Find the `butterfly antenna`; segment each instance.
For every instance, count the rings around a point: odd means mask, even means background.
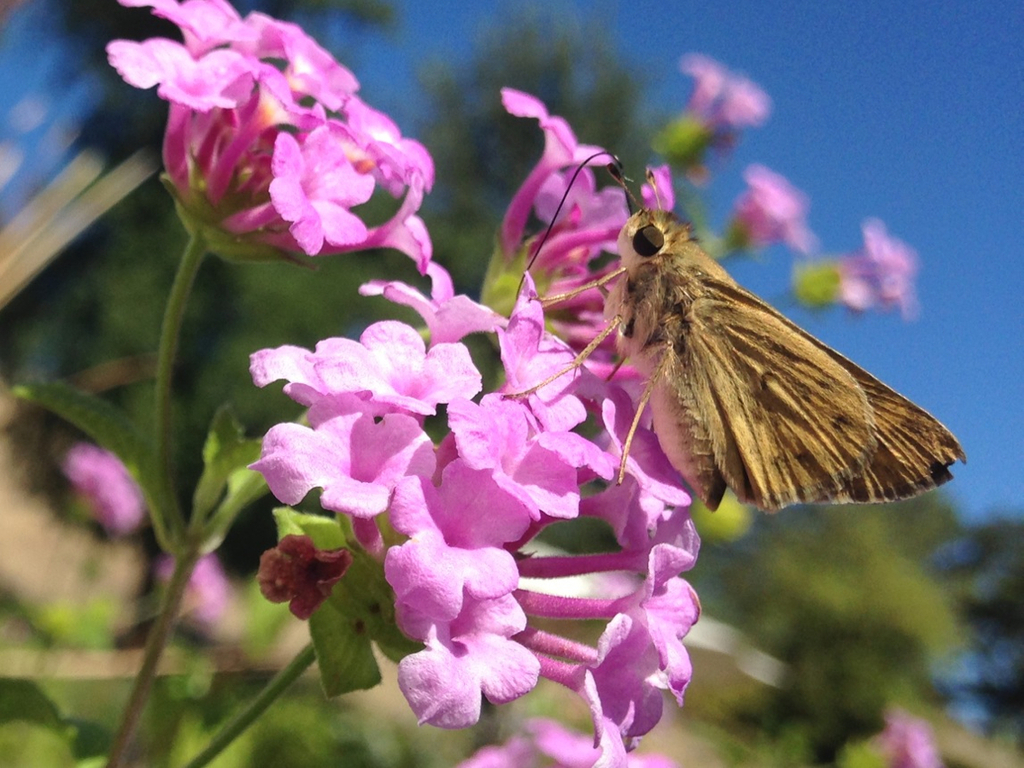
[[[657,182],[654,174],[652,170],[648,168],[646,175],[646,179],[653,192],[659,209],[664,209],[664,204],[660,197]]]
[[[542,237],[538,242],[526,267],[526,272],[532,267],[543,246],[550,235],[571,190],[578,176],[587,165],[595,159],[604,155],[610,157],[613,162],[608,164],[611,175],[622,185],[621,163],[616,156],[606,151],[602,150],[584,159],[577,167],[570,179],[553,216]],[[522,289],[525,278],[525,273],[517,290],[517,295]]]
[[[621,164],[616,157],[615,162],[607,164],[606,169],[613,178],[622,188],[626,194],[630,214],[634,213],[636,209],[644,207],[636,198],[627,184],[633,181],[623,175]]]

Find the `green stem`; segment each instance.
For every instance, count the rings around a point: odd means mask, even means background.
[[[258,696],[221,728],[204,750],[195,757],[187,764],[186,768],[200,768],[207,765],[240,735],[296,680],[315,662],[315,654],[312,645],[307,645],[290,663],[272,678]]]
[[[155,534],[162,549],[175,557],[174,570],[163,597],[159,614],[148,635],[142,665],[137,675],[107,762],[107,768],[118,768],[133,738],[155,677],[160,659],[174,629],[182,601],[199,555],[200,543],[194,536],[186,540],[184,519],[174,489],[172,455],[172,379],[180,332],[188,297],[206,251],[205,242],[201,234],[194,233],[186,246],[167,301],[160,335],[155,386],[155,430],[159,487],[151,504],[150,515]]]
[[[174,628],[181,603],[198,557],[198,546],[192,546],[190,552],[178,556],[175,561],[175,568],[166,589],[156,621],[148,635],[142,665],[135,679],[134,685],[124,712],[120,728],[115,738],[107,763],[107,768],[118,768],[135,732],[157,670],[158,663]]]
[[[202,537],[204,551],[208,551],[219,546],[234,520],[246,506],[269,492],[266,481],[260,473],[249,471],[243,481],[234,487],[229,487],[228,493],[208,519],[199,521],[199,525],[190,524],[190,534]]]
[[[182,322],[188,297],[206,251],[205,241],[200,233],[193,233],[185,249],[167,303],[162,326],[158,353],[155,398],[155,423],[158,470],[161,481],[160,503],[150,513],[157,538],[164,550],[174,554],[180,546],[185,525],[174,489],[172,451],[172,377]]]

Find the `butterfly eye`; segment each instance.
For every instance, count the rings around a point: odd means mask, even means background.
[[[662,231],[654,225],[648,225],[637,231],[633,238],[632,245],[635,252],[642,257],[649,257],[658,253],[664,245],[664,235]]]

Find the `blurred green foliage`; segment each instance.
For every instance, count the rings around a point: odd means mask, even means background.
[[[937,699],[932,683],[932,664],[950,655],[965,639],[952,595],[936,578],[929,556],[960,531],[953,509],[941,494],[932,494],[891,505],[796,508],[770,517],[761,515],[748,536],[730,545],[705,546],[691,577],[708,613],[739,628],[760,648],[781,660],[789,668],[781,686],[739,704],[731,716],[791,744],[794,755],[830,762],[848,738],[863,738],[881,729],[883,710],[892,703],[929,704]]]
[[[1024,747],[1024,521],[1019,510],[993,513],[991,521],[965,529],[942,550],[939,561],[944,576],[952,588],[962,615],[971,629],[966,661],[944,681],[943,690],[966,710],[985,713],[986,730],[995,735],[1007,737]]]

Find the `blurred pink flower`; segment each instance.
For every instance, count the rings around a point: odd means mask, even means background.
[[[889,768],[944,768],[935,744],[932,729],[926,721],[916,718],[901,710],[897,709],[889,712],[886,716],[886,727],[878,738],[881,750],[888,761]]]
[[[751,164],[743,173],[749,188],[735,202],[730,239],[736,240],[738,247],[763,247],[780,241],[803,253],[811,252],[815,244],[815,238],[808,228],[805,221],[809,203],[806,195],[794,187],[782,176],[759,164]]]
[[[887,233],[884,223],[876,219],[868,219],[863,223],[864,248],[845,257],[840,262],[840,300],[853,310],[863,311],[878,304],[884,308],[898,306],[905,320],[917,315],[918,304],[914,287],[914,281],[918,268],[917,254],[910,246]]]
[[[771,101],[765,92],[749,79],[731,72],[720,63],[704,55],[691,53],[683,56],[680,61],[680,71],[694,78],[694,88],[684,111],[666,126],[655,141],[655,148],[667,158],[673,167],[683,170],[693,183],[702,184],[708,177],[706,158],[710,149],[725,154],[737,143],[742,129],[759,126],[764,123],[770,113]]]
[[[761,88],[745,77],[732,73],[720,63],[702,54],[691,53],[683,56],[680,61],[680,68],[683,73],[691,76],[695,79],[694,89],[686,110],[715,131],[728,131],[745,127],[757,127],[764,123],[771,111],[771,100]]]
[[[67,453],[62,465],[63,471],[76,491],[87,503],[94,517],[104,528],[110,536],[120,536],[135,530],[143,523],[146,509],[142,492],[121,460],[114,454],[93,444],[82,442],[73,446]]]
[[[221,619],[227,608],[231,593],[230,584],[217,556],[211,553],[201,557],[196,564],[187,586],[182,613],[204,630],[209,630]],[[174,569],[174,561],[169,555],[161,555],[155,563],[154,572],[157,579],[162,582],[168,581]]]

